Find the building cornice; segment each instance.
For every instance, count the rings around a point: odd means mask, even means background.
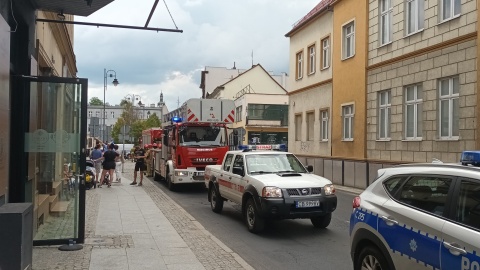
[[[294,90],[288,93],[287,95],[292,95],[300,93],[311,89],[317,87],[328,84],[333,82],[333,80],[332,79],[329,79],[322,81],[305,87]]]
[[[477,31],[443,42],[421,49],[384,61],[368,66],[366,70],[372,70],[401,61],[419,56],[428,53],[441,49],[454,45],[468,41],[476,39],[477,35]]]

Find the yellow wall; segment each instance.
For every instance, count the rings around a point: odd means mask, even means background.
[[[367,27],[367,12],[368,0],[338,0],[334,6],[334,21],[333,23],[334,33],[333,37],[335,46],[332,59],[333,65],[333,83],[332,106],[332,156],[351,158],[365,158],[366,138],[365,126],[366,112],[366,49]],[[355,55],[348,59],[342,61],[342,26],[354,19],[355,21]],[[353,141],[342,141],[342,104],[354,103]]]

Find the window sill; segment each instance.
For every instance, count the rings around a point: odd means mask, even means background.
[[[353,142],[354,141],[353,137],[352,139],[342,139],[343,142]]]
[[[326,140],[320,140],[320,143],[328,143],[329,140],[328,139]]]
[[[344,61],[354,57],[355,55],[354,53],[353,55],[343,58],[340,60]]]
[[[414,138],[410,139],[403,139],[402,142],[419,142],[423,141],[423,138]]]
[[[458,141],[461,139],[458,137],[454,137],[450,138],[438,138],[434,140],[437,141],[448,141],[446,142],[451,141]]]
[[[325,66],[327,67],[323,67],[319,70],[322,71],[329,69],[330,66]]]
[[[390,41],[384,44],[379,45],[377,48],[378,49],[385,47],[392,44],[393,42],[394,41]]]
[[[389,142],[392,140],[390,138],[387,138],[383,139],[377,139],[376,142]]]
[[[424,28],[420,29],[414,32],[408,34],[403,37],[406,38],[407,38],[417,34],[424,31]]]
[[[437,27],[438,26],[440,25],[448,22],[458,18],[462,15],[461,14],[457,14],[459,15],[456,15],[450,18],[448,18],[437,23]]]
[[[315,71],[308,73],[307,76],[311,76],[315,74]]]

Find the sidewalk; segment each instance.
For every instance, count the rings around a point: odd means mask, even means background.
[[[33,269],[93,269],[143,269],[254,269],[240,257],[210,233],[197,221],[182,208],[172,200],[148,178],[144,177],[143,187],[129,185],[133,179],[133,171],[134,163],[127,161],[125,165],[122,183],[113,183],[111,188],[103,187],[86,191],[86,238],[81,251],[59,251],[58,246],[40,247],[33,247]]]

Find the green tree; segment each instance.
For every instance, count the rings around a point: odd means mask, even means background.
[[[157,127],[161,127],[161,122],[159,118],[156,114],[157,113],[153,113],[153,114],[149,116],[147,120],[145,121],[146,123],[146,127],[149,128]]]
[[[92,97],[89,102],[89,105],[96,105],[100,106],[104,104],[102,100],[101,100],[97,97]]]

